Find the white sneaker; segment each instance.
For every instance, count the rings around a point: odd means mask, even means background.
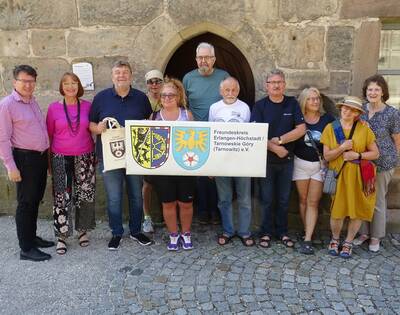
[[[181,235],[182,239],[182,248],[185,250],[189,250],[193,249],[193,245],[191,239],[191,233],[189,232],[185,232],[185,233]]]
[[[143,227],[143,232],[148,233],[153,233],[154,231],[153,223],[151,219],[151,217],[145,217],[142,227]]]
[[[169,244],[168,242],[167,249],[170,251],[178,251],[179,249],[179,243],[180,237],[179,233],[170,233],[169,235],[170,239]]]
[[[358,246],[362,245],[365,241],[369,240],[369,236],[364,234],[362,235],[361,235],[357,238],[352,241],[353,245]]]
[[[378,240],[377,244],[371,244],[370,242],[369,247],[369,251],[370,251],[375,253],[379,251],[380,247],[380,241]],[[374,238],[373,240],[375,240]]]

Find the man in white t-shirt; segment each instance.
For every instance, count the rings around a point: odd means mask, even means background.
[[[218,236],[218,245],[226,245],[236,234],[241,240],[244,246],[252,246],[255,244],[250,232],[251,214],[251,178],[247,177],[215,177],[218,194],[218,207],[221,214],[223,233]],[[209,112],[209,121],[220,122],[226,122],[241,123],[250,121],[250,113],[249,106],[238,98],[240,88],[239,83],[234,77],[229,77],[220,82],[220,93],[223,99],[211,105]],[[233,225],[232,204],[232,194],[233,196],[232,181],[236,188],[238,207],[238,228],[236,232]]]

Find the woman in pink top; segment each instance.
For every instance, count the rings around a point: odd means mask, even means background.
[[[89,128],[89,112],[91,103],[87,101],[78,99],[85,93],[79,79],[75,74],[66,72],[60,82],[59,91],[64,98],[49,105],[46,122],[50,141],[50,157],[53,186],[53,203],[54,228],[58,240],[56,252],[61,255],[67,252],[66,241],[67,237],[73,234],[72,213],[75,209],[75,228],[79,233],[79,246],[84,247],[89,245],[87,231],[95,227],[94,205],[95,187],[95,167],[94,144]]]

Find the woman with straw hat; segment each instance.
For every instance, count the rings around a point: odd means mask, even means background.
[[[330,224],[332,233],[332,238],[329,245],[329,254],[346,258],[350,258],[352,254],[352,243],[356,234],[360,228],[362,221],[371,221],[375,203],[375,192],[372,185],[366,185],[363,180],[363,174],[360,165],[366,165],[371,168],[365,172],[369,175],[369,184],[374,174],[374,169],[368,161],[377,159],[379,155],[374,133],[366,124],[358,123],[359,115],[365,112],[362,107],[362,102],[358,97],[346,96],[344,100],[336,105],[340,111],[340,119],[329,124],[324,130],[321,137],[321,142],[324,146],[324,158],[329,163],[328,167],[338,173],[337,180],[336,192],[332,199]],[[349,220],[346,237],[340,248],[339,238],[344,221],[348,216]]]

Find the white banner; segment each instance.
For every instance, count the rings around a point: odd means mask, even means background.
[[[266,166],[267,144],[268,124],[254,123],[228,123],[185,121],[169,121],[134,120],[125,122],[126,156],[126,174],[153,175],[181,175],[262,177],[266,177]]]

